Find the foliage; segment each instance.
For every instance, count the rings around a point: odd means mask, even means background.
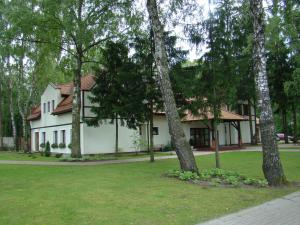
[[[58,148],[58,144],[54,143],[52,145],[51,143],[51,148],[56,149],[54,148]]]
[[[65,148],[66,146],[66,144],[64,143],[60,143],[59,146],[59,148]]]
[[[72,147],[72,143],[69,143],[68,146],[69,149],[73,148]]]
[[[170,170],[166,173],[168,177],[173,177],[186,181],[206,181],[211,183],[212,184],[220,184],[234,186],[249,185],[259,187],[265,187],[269,184],[266,180],[250,178],[240,175],[236,172],[224,170],[216,168],[215,169],[203,170],[201,171],[199,175],[195,173],[177,170]]]
[[[46,145],[45,143],[41,143],[40,146],[43,150],[44,149]]]
[[[47,141],[44,153],[46,157],[49,157],[51,154],[50,144],[49,141]]]
[[[55,156],[55,158],[60,158],[64,155],[61,153],[56,153]]]
[[[163,152],[173,151],[174,149],[171,143],[169,141],[169,143],[163,146],[162,149]]]

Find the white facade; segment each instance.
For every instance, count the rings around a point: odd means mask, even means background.
[[[31,145],[32,151],[37,151],[41,150],[40,144],[48,142],[52,145],[54,143],[58,145],[63,143],[66,147],[56,148],[51,147],[51,152],[70,154],[69,144],[71,143],[72,121],[72,117],[71,112],[66,112],[56,115],[51,113],[64,98],[59,90],[55,85],[49,84],[41,97],[41,117],[30,121],[31,129]],[[81,148],[82,154],[115,153],[115,124],[108,123],[104,123],[97,127],[90,127],[81,119]],[[147,125],[142,125],[140,131],[135,130],[119,125],[119,152],[133,152],[137,151],[136,147],[134,143],[136,138],[140,138],[144,143],[148,142],[149,129]],[[199,132],[205,136],[205,143],[208,148],[212,146],[212,137],[211,126],[202,121],[182,122],[183,129],[188,141],[199,134],[193,134],[193,132]],[[154,146],[158,149],[170,144],[171,140],[167,121],[165,115],[154,115],[154,129],[158,133],[154,135]],[[238,144],[238,130],[229,122],[223,122],[218,125],[219,139],[219,144],[225,146]],[[91,104],[88,96],[92,94],[88,91],[81,91],[82,103],[81,118],[86,118],[93,116],[90,110]],[[242,139],[243,143],[250,143],[250,136],[249,121],[240,121]],[[141,150],[146,150],[146,147],[141,147]],[[253,122],[253,130],[255,126],[255,122]]]

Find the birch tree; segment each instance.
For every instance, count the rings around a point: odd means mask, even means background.
[[[155,48],[154,57],[158,73],[157,79],[158,83],[162,96],[165,108],[167,120],[168,120],[169,132],[177,154],[180,163],[181,169],[185,171],[189,171],[198,172],[198,170],[196,162],[190,146],[186,139],[180,120],[177,110],[173,92],[169,76],[169,70],[168,59],[166,49],[164,42],[164,29],[159,17],[157,4],[156,0],[147,0],[147,11],[148,11],[151,28],[153,30],[154,38],[154,42]]]
[[[265,41],[265,35],[264,12],[262,0],[251,0],[251,8],[253,23],[253,50],[254,72],[256,76],[256,85],[258,93],[258,101],[261,114],[260,115],[260,125],[261,135],[263,154],[263,169],[264,175],[268,182],[272,186],[277,186],[285,184],[287,182],[285,177],[280,158],[277,143],[275,137],[275,129],[269,91],[266,68]]]

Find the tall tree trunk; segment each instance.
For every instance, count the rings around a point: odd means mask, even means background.
[[[260,118],[261,137],[262,141],[263,157],[263,169],[264,175],[268,182],[272,186],[278,186],[286,183],[286,177],[285,177],[280,158],[277,143],[275,137],[275,129],[270,99],[266,68],[265,42],[264,25],[264,11],[263,7],[262,0],[251,0],[251,10],[253,18],[253,28],[254,32],[253,39],[254,37],[253,47],[254,72],[256,76],[256,83],[258,94],[258,100],[261,113]]]
[[[154,121],[153,114],[153,103],[151,100],[150,105],[150,119],[149,123],[150,129],[150,145],[149,149],[150,157],[150,162],[154,162],[154,148],[153,150],[154,145],[153,132],[153,119]]]
[[[298,139],[297,130],[297,112],[296,107],[294,102],[292,106],[293,120],[293,134],[294,138],[293,139],[293,143],[297,143]]]
[[[288,138],[288,134],[287,119],[287,112],[284,108],[282,111],[282,122],[284,137],[285,144],[288,144],[289,142]]]
[[[119,151],[119,126],[118,121],[118,117],[116,114],[115,123],[115,152],[116,156],[118,155]]]
[[[2,95],[3,97],[2,88],[2,79],[0,76],[0,151],[2,147],[3,149],[3,99]],[[0,75],[1,76],[2,76],[2,72]]]
[[[171,135],[172,143],[174,143],[177,155],[180,163],[181,169],[185,171],[189,171],[198,172],[197,165],[193,153],[189,144],[186,139],[177,110],[173,92],[169,76],[169,68],[166,50],[163,37],[163,27],[159,19],[157,5],[156,0],[147,0],[147,9],[149,14],[150,22],[151,27],[154,35],[155,51],[154,57],[158,71],[158,77],[157,77],[165,108],[167,120],[168,120],[169,131]]]
[[[79,158],[81,157],[81,153],[80,128],[80,119],[81,99],[81,77],[82,59],[82,55],[77,56],[77,69],[75,70],[73,82],[74,83],[73,92],[72,114],[72,142],[71,157],[75,158]]]
[[[257,102],[255,97],[254,101],[254,105],[253,103],[254,107],[254,114],[255,128],[255,132],[254,136],[255,136],[254,140],[254,144],[258,144],[259,136],[259,134],[258,129],[259,129],[257,125],[257,120],[256,122],[257,118]]]
[[[13,83],[12,78],[10,78],[9,83],[9,100],[10,116],[12,128],[12,132],[14,143],[15,146],[14,146],[16,150],[18,150],[17,135],[16,123],[15,121],[14,114],[14,110],[13,93]],[[11,74],[10,75],[11,77]]]
[[[221,168],[220,163],[219,147],[219,136],[217,128],[217,121],[215,118],[213,121],[214,140],[215,142],[215,156],[216,168]]]
[[[249,111],[248,109],[249,121],[250,137],[251,145],[255,144],[254,143],[253,127],[253,122],[252,118],[253,118],[252,114],[252,110],[251,109],[252,105],[250,99],[248,101],[248,107]]]

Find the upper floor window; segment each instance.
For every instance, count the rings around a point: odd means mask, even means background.
[[[52,101],[52,113],[54,111],[55,105],[55,101],[53,99]]]
[[[43,113],[46,113],[46,103],[43,103]]]
[[[50,101],[48,101],[48,114],[50,111]]]

